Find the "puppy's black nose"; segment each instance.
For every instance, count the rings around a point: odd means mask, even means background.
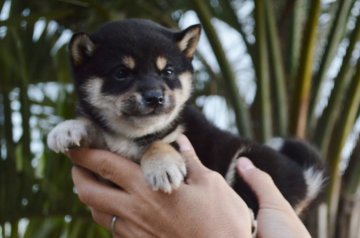
[[[144,101],[147,106],[153,106],[162,105],[164,102],[164,97],[162,91],[156,90],[149,90],[151,91],[147,91],[142,94]]]

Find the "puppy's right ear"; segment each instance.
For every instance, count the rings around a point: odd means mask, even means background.
[[[73,65],[75,66],[79,66],[87,59],[91,57],[95,50],[96,46],[92,41],[87,33],[81,32],[77,33],[75,33],[72,37],[70,41],[69,48],[71,60]]]
[[[201,29],[201,25],[199,24],[195,24],[178,33],[177,34],[176,36],[177,44],[180,50],[184,53],[186,57],[191,59],[192,58],[194,54],[200,37]]]

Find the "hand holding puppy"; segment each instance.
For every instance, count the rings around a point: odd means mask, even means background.
[[[74,182],[79,194],[80,200],[90,207],[95,222],[111,230],[112,216],[118,217],[114,227],[114,237],[244,237],[251,237],[251,220],[248,208],[242,199],[230,188],[219,174],[208,169],[201,164],[187,138],[182,135],[178,140],[180,151],[186,162],[188,170],[187,181],[171,194],[155,192],[145,183],[140,167],[136,164],[117,155],[104,151],[84,149],[69,151],[69,156],[77,166],[73,167],[72,174]],[[254,167],[248,159],[240,159],[238,163],[239,172],[244,179],[254,190],[258,197],[260,204],[260,209],[258,215],[259,233],[260,237],[310,237],[305,228],[289,204],[281,195],[268,175]],[[100,182],[89,170],[111,181],[124,190],[115,188]]]
[[[271,238],[285,238],[294,237],[304,238],[311,237],[307,230],[291,206],[278,190],[270,176],[264,172],[258,169],[246,158],[240,158],[237,163],[237,168],[239,173],[245,181],[252,189],[255,193],[258,199],[259,205],[259,210],[257,215],[258,237]]]

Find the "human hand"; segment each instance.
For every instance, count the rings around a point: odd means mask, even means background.
[[[249,159],[242,157],[237,162],[237,168],[240,175],[252,189],[258,198],[259,206],[259,210],[257,216],[258,237],[263,238],[304,238],[311,237],[307,230],[291,206],[282,195],[274,183],[271,177],[266,173],[255,167]]]
[[[112,217],[117,216],[113,237],[198,237],[238,237],[247,238],[251,237],[250,213],[245,203],[226,183],[221,175],[204,167],[197,157],[188,139],[184,136],[180,136],[178,140],[180,151],[187,164],[188,173],[186,182],[170,194],[152,191],[145,182],[142,172],[138,165],[117,155],[105,151],[85,149],[78,149],[70,151],[68,155],[77,166],[73,166],[72,173],[73,180],[81,201],[91,208],[93,219],[99,224],[110,229]],[[91,171],[112,182],[123,189],[115,188],[98,180],[90,171]]]

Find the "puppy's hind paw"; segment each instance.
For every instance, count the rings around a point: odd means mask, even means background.
[[[47,138],[47,143],[49,148],[58,154],[59,152],[63,153],[67,151],[73,147],[79,147],[88,136],[86,123],[81,120],[68,120],[61,123],[51,130]]]

